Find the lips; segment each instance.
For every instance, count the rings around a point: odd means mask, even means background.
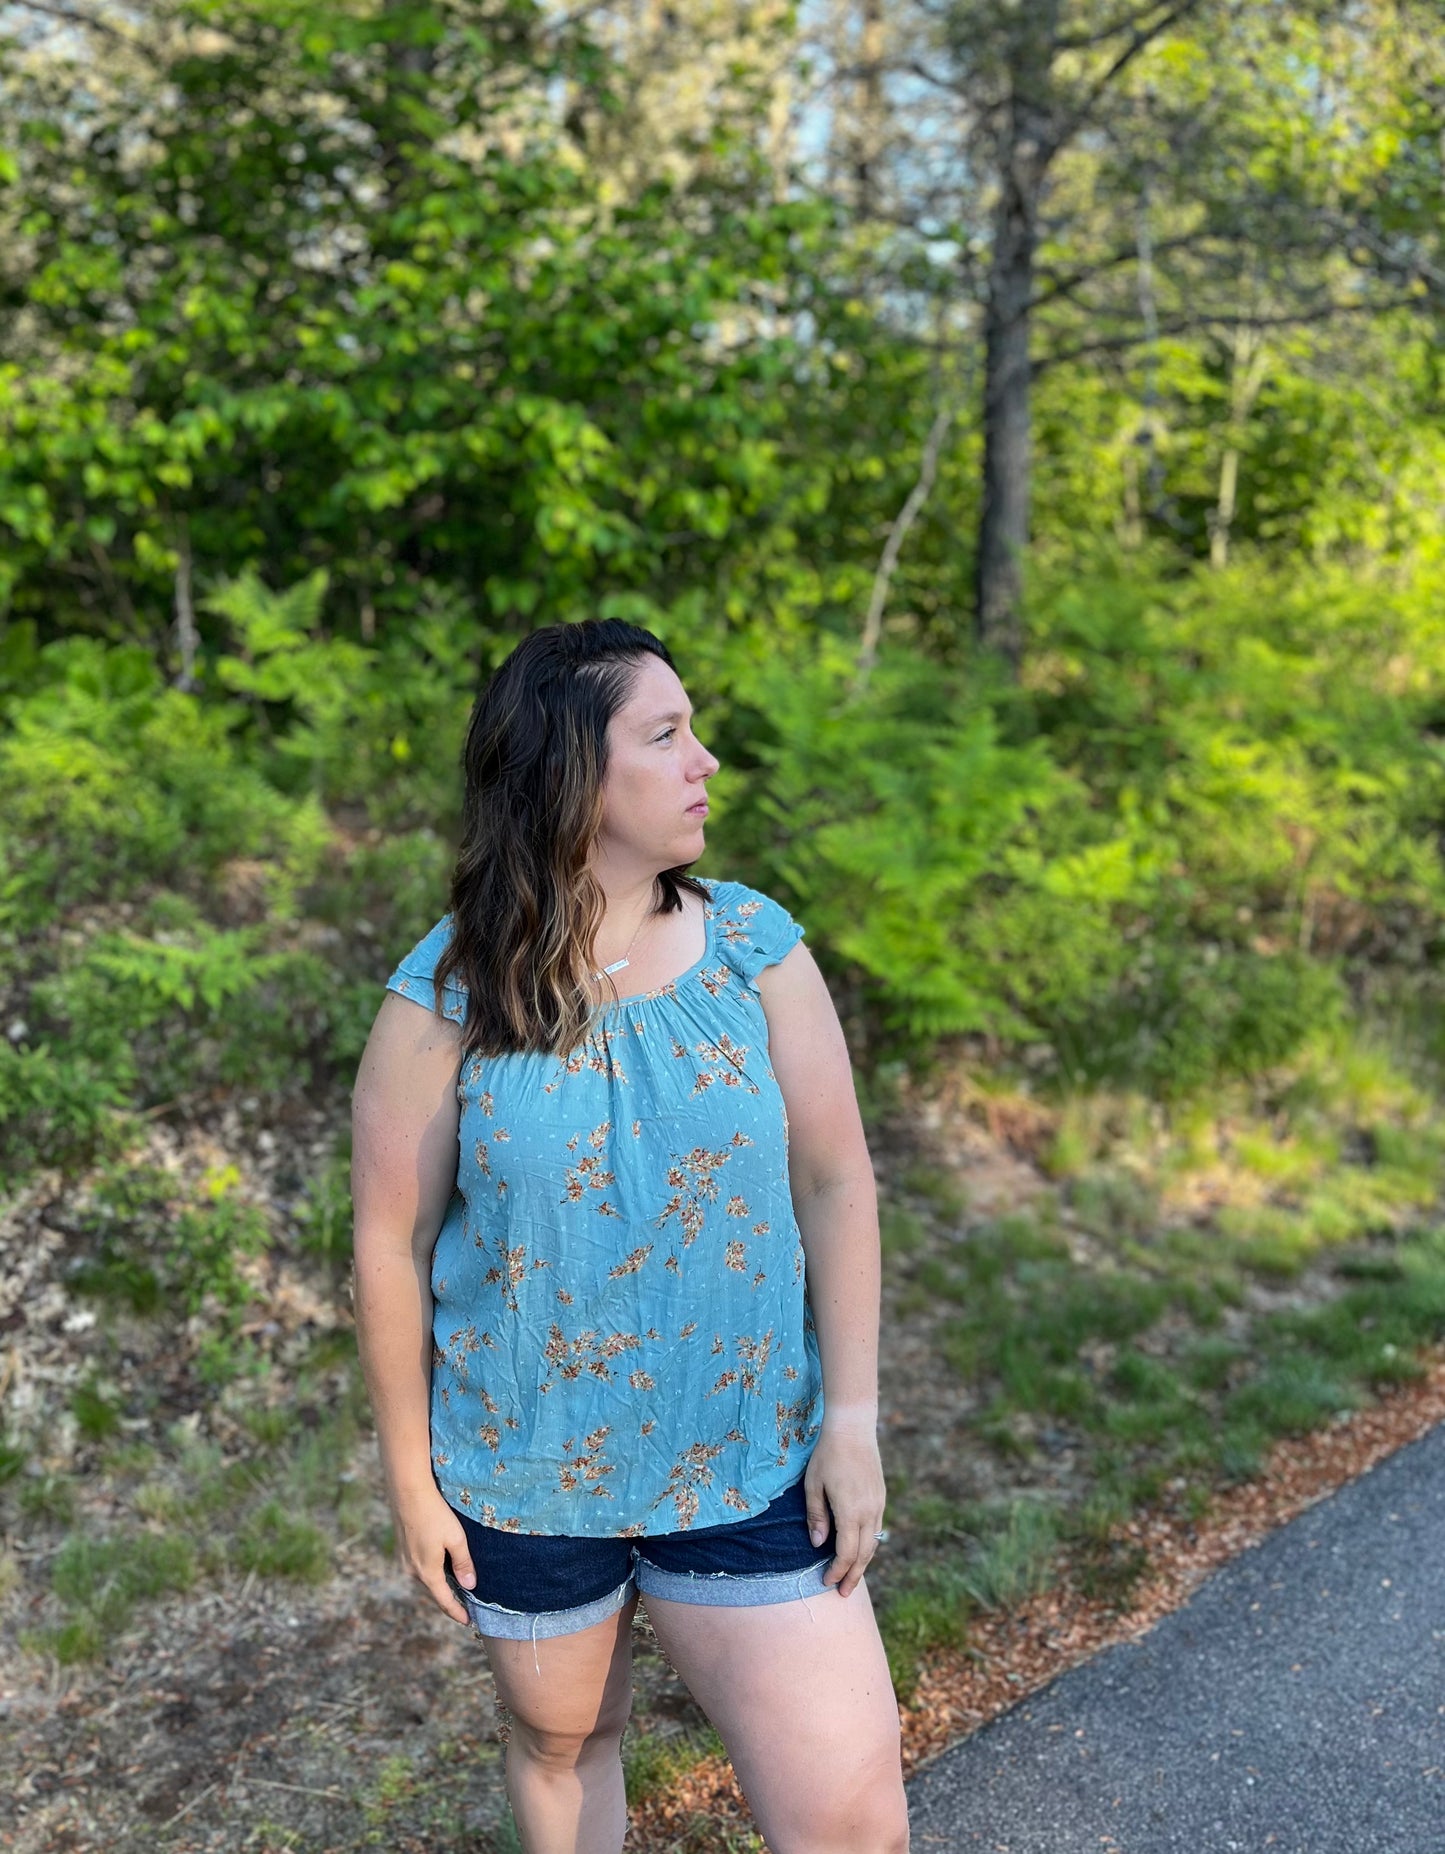
[[[687,814],[688,815],[704,817],[708,815],[709,807],[706,801],[700,801],[698,805],[689,808]]]

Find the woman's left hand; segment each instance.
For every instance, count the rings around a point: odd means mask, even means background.
[[[827,1411],[803,1479],[810,1536],[817,1545],[827,1537],[829,1509],[836,1529],[835,1555],[823,1580],[846,1598],[857,1586],[878,1546],[876,1535],[882,1528],[886,1491],[876,1434],[876,1412],[869,1410]]]

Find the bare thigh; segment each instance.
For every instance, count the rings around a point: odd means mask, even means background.
[[[536,1640],[483,1636],[498,1697],[535,1745],[560,1749],[599,1734],[620,1738],[632,1705],[632,1666],[631,1627],[638,1599],[635,1590],[615,1615],[575,1633]]]
[[[645,1605],[662,1649],[724,1740],[736,1774],[772,1854],[821,1854],[865,1848],[873,1854],[908,1846],[897,1704],[865,1577],[845,1599],[834,1589],[777,1604],[737,1607],[694,1605],[647,1595]]]

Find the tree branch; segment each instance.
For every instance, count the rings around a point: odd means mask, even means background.
[[[1363,245],[1378,261],[1383,273],[1401,279],[1418,281],[1434,292],[1445,294],[1445,272],[1429,260],[1417,246],[1404,249],[1392,245],[1385,236],[1367,223],[1336,212],[1321,210],[1317,215],[1320,223],[1338,239]]]
[[[140,35],[126,31],[107,20],[50,3],[46,0],[14,0],[21,9],[108,36],[129,47],[141,43]]]
[[[1162,15],[1146,27],[1140,27],[1090,88],[1081,102],[1055,129],[1049,139],[1048,156],[1050,160],[1079,132],[1109,89],[1131,62],[1155,40],[1202,5],[1204,0],[1177,0]]]
[[[1063,275],[1033,297],[1027,307],[1031,312],[1065,297],[1096,278],[1133,261],[1137,255],[1137,246],[1132,244],[1118,250],[1092,264]],[[1244,233],[1224,233],[1213,229],[1182,234],[1158,242],[1153,248],[1154,256],[1177,250],[1198,248],[1217,241],[1227,244],[1248,236]]]
[[[919,475],[890,531],[875,575],[860,645],[858,665],[851,693],[859,694],[866,683],[876,658],[883,614],[892,578],[903,545],[934,484],[942,444],[968,386],[956,398],[948,399],[940,406],[923,447]]]
[[[1140,21],[1146,19],[1157,10],[1160,0],[1153,0],[1150,4],[1132,9],[1125,15],[1092,32],[1061,36],[1054,41],[1055,49],[1063,52],[1089,50],[1116,37],[1121,33],[1137,27]]]
[[[1244,326],[1256,328],[1303,326],[1321,323],[1337,316],[1383,313],[1398,307],[1419,307],[1419,298],[1412,296],[1402,296],[1382,301],[1332,302],[1311,310],[1302,309],[1273,315],[1212,313],[1206,310],[1160,323],[1154,339],[1197,332],[1201,329],[1232,329]],[[1137,345],[1146,338],[1141,332],[1135,331],[1079,344],[1047,354],[1033,363],[1034,375],[1040,375],[1052,367],[1094,354],[1117,351]]]

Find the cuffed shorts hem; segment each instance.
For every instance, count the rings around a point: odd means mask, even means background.
[[[532,1612],[513,1610],[477,1599],[470,1591],[457,1590],[476,1633],[495,1638],[536,1641],[578,1632],[607,1619],[622,1608],[633,1591],[695,1605],[737,1607],[772,1604],[819,1594],[836,1587],[825,1583],[824,1576],[833,1559],[830,1555],[803,1569],[754,1575],[665,1571],[638,1557],[633,1571],[616,1589],[591,1602],[565,1609]]]
[[[537,1640],[577,1632],[604,1620],[622,1608],[636,1584],[630,1574],[617,1589],[591,1602],[565,1609],[536,1612],[517,1611],[479,1600],[468,1591],[459,1591],[461,1600],[473,1625],[480,1634],[509,1639]]]
[[[635,1566],[634,1577],[644,1597],[651,1595],[691,1604],[736,1607],[778,1603],[797,1597],[811,1596],[836,1586],[825,1585],[824,1575],[833,1560],[830,1556],[802,1569],[743,1576],[730,1573],[682,1572],[663,1570],[640,1557]]]

